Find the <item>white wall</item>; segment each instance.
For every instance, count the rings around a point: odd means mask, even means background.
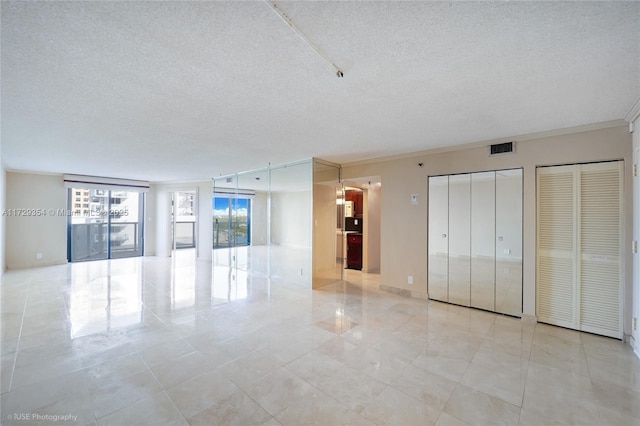
[[[252,201],[251,212],[251,245],[267,245],[268,241],[267,238],[267,231],[268,193],[261,191],[256,191],[255,195]]]
[[[341,280],[341,262],[338,261],[336,228],[337,226],[336,187],[332,185],[314,183],[313,196],[313,284],[314,288]],[[336,168],[336,184],[338,173]]]
[[[312,191],[298,191],[294,192],[273,192],[271,196],[271,240],[274,245],[280,245],[296,247],[310,248],[311,244]]]
[[[427,295],[427,176],[524,167],[523,210],[524,223],[523,258],[523,314],[533,316],[536,312],[535,286],[536,244],[536,166],[625,159],[625,230],[632,230],[632,202],[631,179],[632,145],[627,126],[623,126],[551,136],[516,143],[516,153],[490,157],[486,146],[436,153],[427,153],[383,161],[357,163],[343,165],[343,178],[347,180],[361,176],[381,176],[385,195],[382,200],[381,253],[381,284],[420,294]],[[626,232],[626,239],[623,244],[626,251],[625,262],[625,295],[632,295],[632,259],[630,251],[632,232]],[[631,297],[626,297],[624,309],[624,330],[627,335],[631,333],[632,303]],[[413,206],[410,201],[410,194],[418,194],[419,202]],[[407,285],[407,275],[414,276],[414,285]]]
[[[4,272],[6,268],[5,247],[5,240],[6,218],[4,214],[0,218],[0,278]],[[4,164],[0,152],[0,212],[4,212],[6,204],[6,174]]]
[[[59,264],[67,263],[67,217],[63,215],[52,214],[48,211],[67,210],[67,190],[64,186],[62,175],[51,175],[8,172],[6,176],[6,209],[44,209],[48,214],[41,216],[6,216],[6,263],[8,269],[12,269]],[[36,258],[37,253],[43,254],[41,259]]]
[[[152,184],[151,183],[149,191],[145,195],[144,233],[144,256],[155,256],[157,248],[156,239],[157,232],[155,232],[157,203],[157,186]]]
[[[372,187],[365,190],[363,196],[363,201],[366,206],[363,219],[364,221],[363,225],[366,229],[366,232],[363,232],[363,271],[369,273],[378,273],[380,270],[380,235],[381,219],[380,215],[381,207],[381,187]]]
[[[640,321],[640,254],[636,252],[633,256],[633,317],[636,322]],[[633,240],[640,243],[640,176],[633,177]],[[639,168],[640,158],[640,115],[633,121],[634,129],[632,137],[634,164]],[[636,354],[640,357],[640,323],[632,331],[632,338],[630,342]]]
[[[198,203],[197,232],[198,236],[197,243],[197,258],[200,260],[212,260],[213,235],[213,215],[212,200],[213,196],[212,191],[212,181],[205,181],[198,184]]]

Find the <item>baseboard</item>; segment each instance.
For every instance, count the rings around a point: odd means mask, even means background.
[[[7,265],[6,271],[17,270],[36,268],[54,266],[59,265],[63,265],[68,263],[66,259],[62,260],[57,260],[46,262],[46,261],[34,263],[16,264]]]
[[[398,295],[405,297],[411,297],[411,291],[409,290],[380,284],[379,288],[384,291],[385,291]]]
[[[405,297],[408,297],[420,299],[428,299],[428,293],[424,292],[420,292],[407,289],[404,289],[396,287],[380,284],[379,288],[381,290]]]

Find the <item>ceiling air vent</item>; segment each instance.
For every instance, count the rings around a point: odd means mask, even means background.
[[[490,155],[495,155],[507,153],[512,153],[514,150],[514,142],[505,142],[507,143],[495,144],[491,145],[490,148]]]

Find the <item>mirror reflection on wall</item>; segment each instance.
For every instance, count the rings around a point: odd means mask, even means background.
[[[517,316],[522,315],[522,169],[504,170],[429,177],[428,236],[428,291],[430,299]]]

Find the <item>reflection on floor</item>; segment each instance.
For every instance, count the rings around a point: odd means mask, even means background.
[[[200,262],[178,254],[173,259],[141,258],[82,263],[5,273],[1,287],[2,305],[1,412],[3,424],[194,425],[258,424],[283,425],[320,424],[418,425],[439,424],[640,424],[640,362],[626,345],[618,341],[441,303],[405,298],[378,290],[379,277],[346,270],[346,280],[313,291],[298,284]]]

